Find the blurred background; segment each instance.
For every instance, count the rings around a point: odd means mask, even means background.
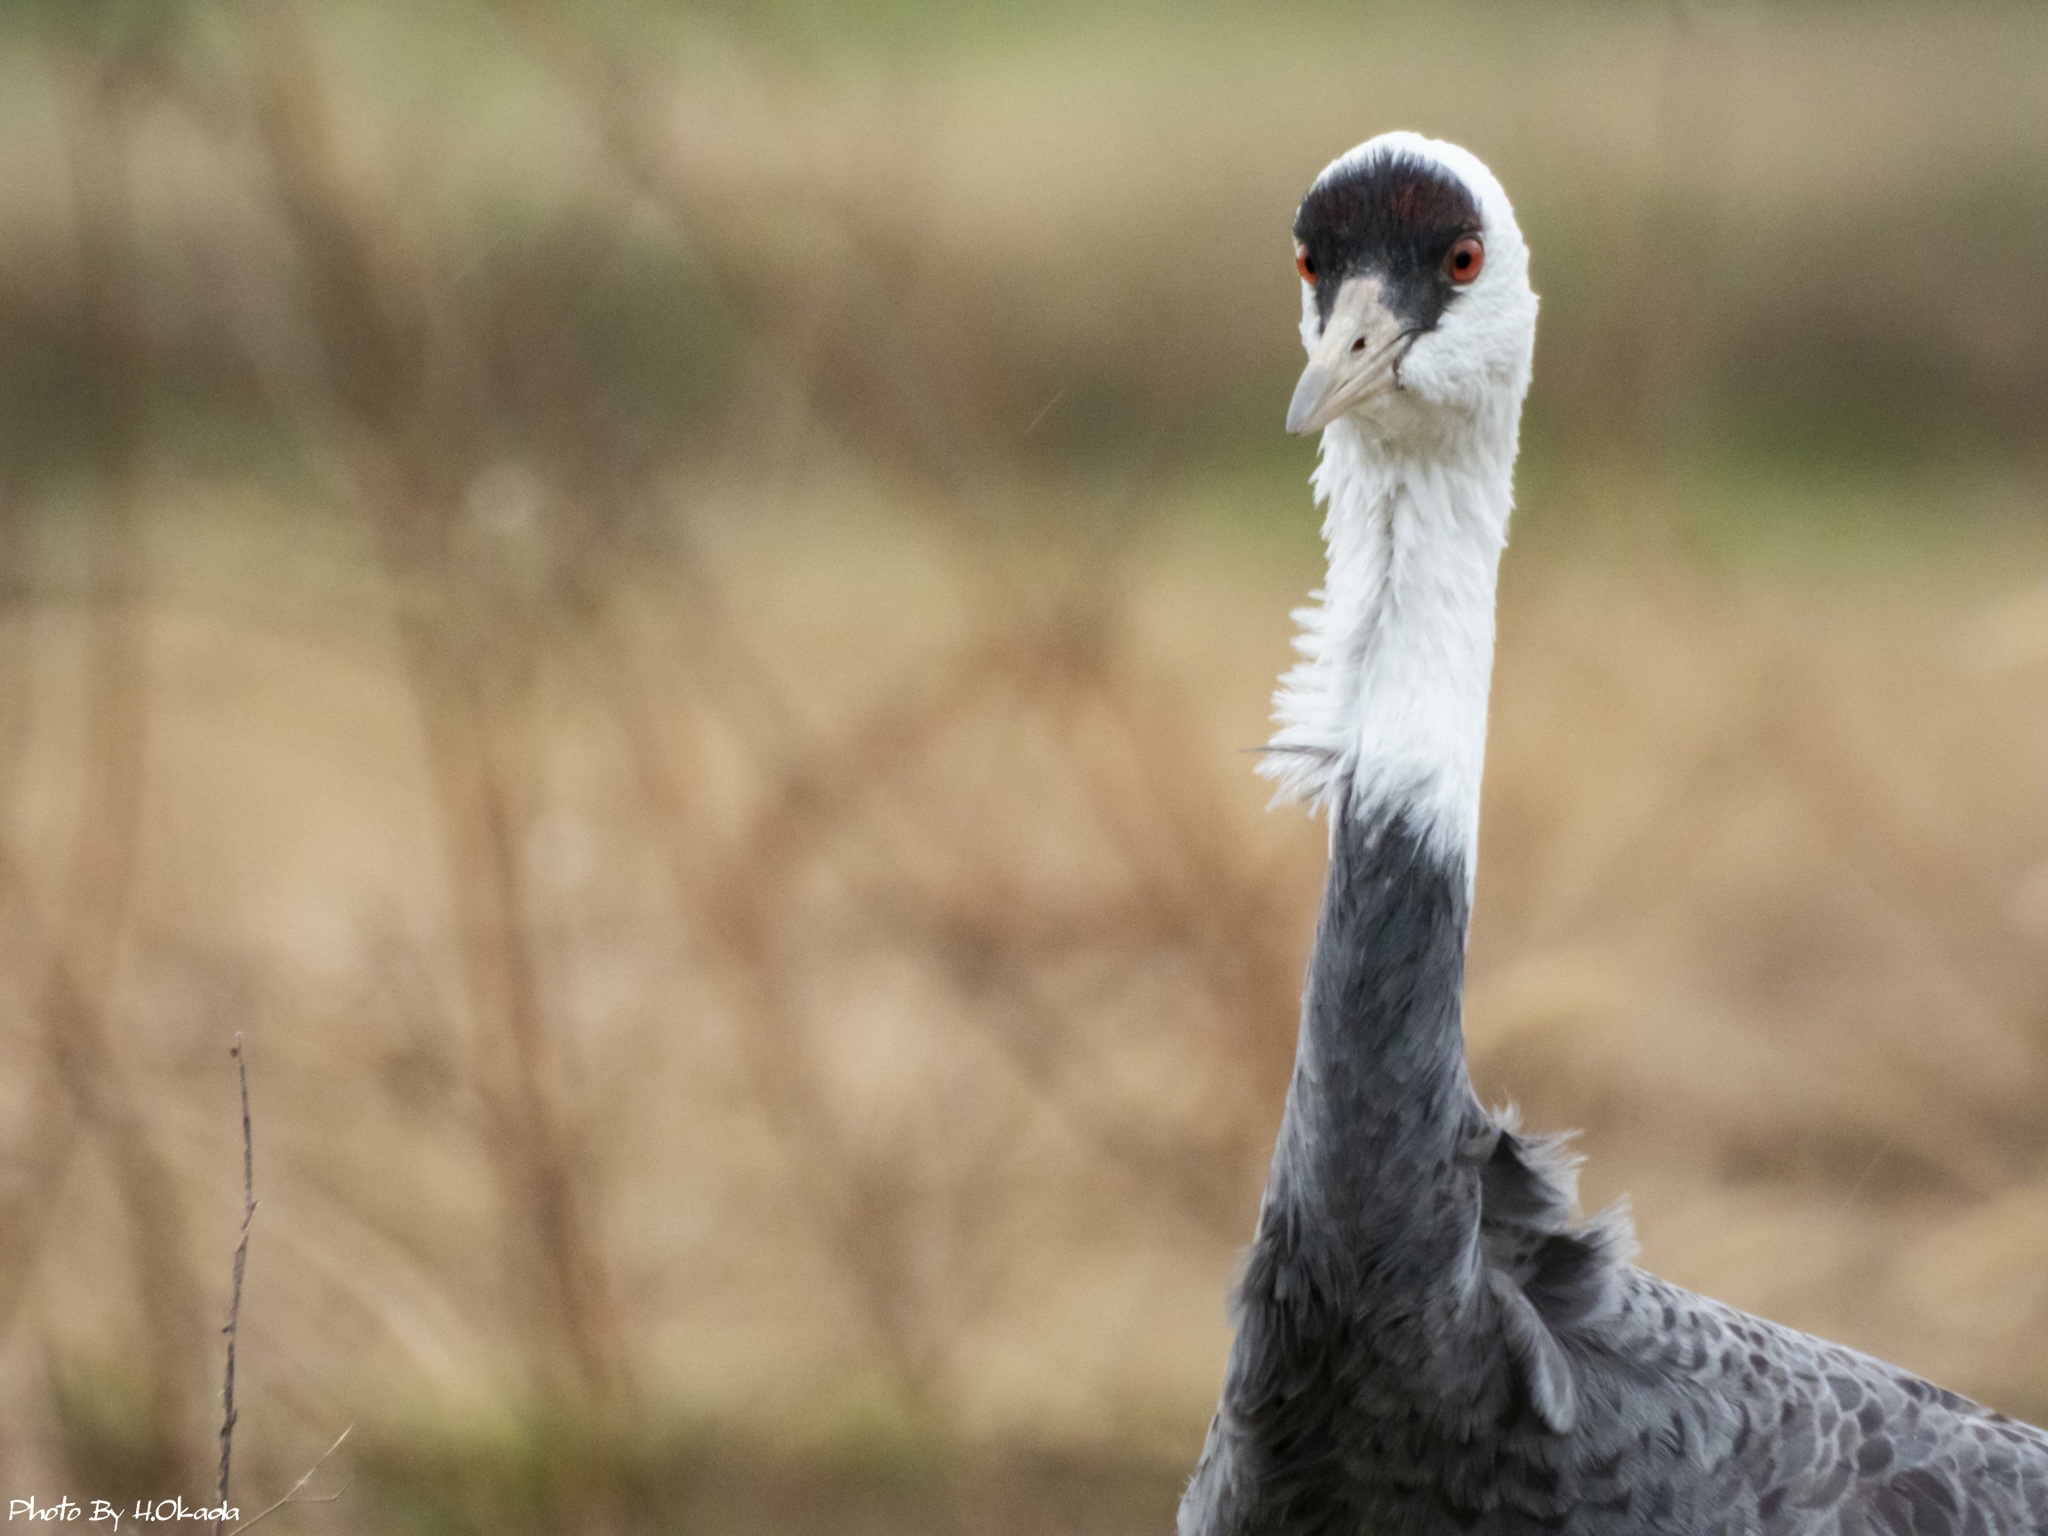
[[[218,1449],[221,1337],[243,1193],[232,1040],[247,1041],[258,1205],[241,1314],[234,1502],[261,1510],[354,1428],[272,1525],[330,1532],[1129,1532],[1166,1530],[1220,1382],[1227,1294],[1281,1106],[1324,836],[1251,773],[1295,605],[1321,574],[1308,445],[1279,428],[1300,356],[1289,219],[1319,167],[1394,125],[1456,138],[1490,161],[1519,205],[1544,306],[1503,606],[1467,1028],[1479,1087],[1541,1128],[1584,1127],[1589,1207],[1632,1193],[1648,1267],[2039,1419],[2048,1411],[2048,12],[2034,5],[981,5],[909,0],[585,4],[16,1],[0,37],[0,1497],[206,1498]]]

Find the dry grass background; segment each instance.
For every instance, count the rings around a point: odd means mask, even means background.
[[[207,1489],[227,1263],[241,1209],[230,1039],[250,1043],[259,1205],[241,1332],[239,1503],[261,1508],[351,1422],[343,1500],[279,1512],[308,1530],[1160,1530],[1214,1399],[1226,1289],[1277,1118],[1322,854],[1316,825],[1265,811],[1250,759],[1295,602],[1318,574],[1304,449],[1274,443],[1295,356],[1284,225],[1299,187],[1334,150],[1398,120],[1466,139],[1518,194],[1547,302],[1517,541],[1507,569],[1467,1031],[1483,1091],[1585,1133],[1590,1200],[1631,1191],[1652,1268],[2040,1417],[2048,1389],[2048,554],[2039,427],[2048,398],[2048,25],[2030,9],[1511,8],[1388,13],[804,11],[520,8],[200,6],[28,10],[0,45],[0,391],[0,1494],[131,1498]]]

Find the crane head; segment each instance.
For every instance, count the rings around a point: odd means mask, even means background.
[[[1537,301],[1529,283],[1527,250],[1504,191],[1481,161],[1457,146],[1398,131],[1374,138],[1331,163],[1313,183],[1296,214],[1293,232],[1303,302],[1302,336],[1310,357],[1287,413],[1288,431],[1309,434],[1345,417],[1382,442],[1439,438],[1447,424],[1484,415],[1498,403],[1517,410],[1529,380]]]

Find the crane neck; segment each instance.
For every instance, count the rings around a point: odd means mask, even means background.
[[[1305,994],[1297,1061],[1266,1201],[1270,1218],[1286,1211],[1323,1235],[1324,1250],[1373,1273],[1390,1306],[1411,1306],[1418,1291],[1454,1298],[1470,1278],[1471,1226],[1461,1214],[1477,1190],[1453,1190],[1461,1145],[1486,1123],[1468,1082],[1462,1036],[1462,991],[1493,648],[1496,577],[1510,509],[1515,419],[1511,412],[1494,432],[1475,433],[1453,452],[1404,456],[1368,439],[1352,420],[1328,428],[1314,485],[1327,507],[1328,578],[1313,604],[1299,613],[1301,661],[1281,683],[1269,767],[1283,793],[1325,805],[1330,815],[1331,867]]]
[[[1345,806],[1362,820],[1400,819],[1432,856],[1470,880],[1474,862],[1494,638],[1496,579],[1510,512],[1518,408],[1494,420],[1469,421],[1423,448],[1374,440],[1356,418],[1342,418],[1325,430],[1314,486],[1324,509],[1328,575],[1310,605],[1298,611],[1300,661],[1283,679],[1275,700],[1276,730],[1263,771],[1280,783],[1280,797],[1305,799],[1333,811]]]

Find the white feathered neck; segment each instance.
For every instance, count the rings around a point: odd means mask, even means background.
[[[1368,438],[1356,418],[1341,418],[1325,430],[1313,487],[1326,512],[1327,578],[1310,605],[1296,611],[1300,660],[1283,678],[1275,697],[1275,732],[1260,771],[1280,782],[1277,797],[1328,806],[1352,786],[1354,806],[1402,811],[1439,856],[1460,859],[1469,879],[1474,864],[1492,658],[1497,570],[1511,508],[1519,397],[1476,419],[1468,417],[1417,453],[1412,435],[1401,448]]]

